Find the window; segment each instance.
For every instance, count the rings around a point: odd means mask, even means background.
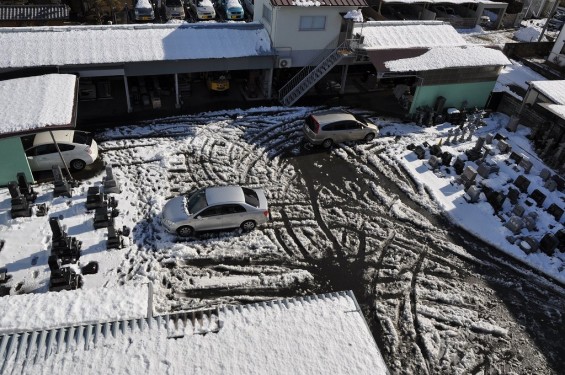
[[[270,25],[272,22],[272,9],[267,6],[264,3],[263,6],[263,17]]]
[[[250,205],[255,207],[259,207],[259,198],[256,192],[253,190],[249,188],[242,188],[244,194],[245,200],[246,203]]]
[[[75,146],[67,144],[58,144],[59,148],[61,152],[66,151],[70,151],[74,150]]]
[[[325,30],[326,16],[300,16],[300,22],[299,31],[314,31]]]
[[[231,204],[227,205],[223,205],[222,208],[222,214],[228,215],[231,214],[244,213],[247,211],[241,205],[235,204]]]
[[[187,202],[187,209],[189,213],[195,213],[206,207],[207,205],[206,195],[205,190],[199,190],[189,197],[188,201]]]
[[[201,217],[209,217],[221,215],[223,214],[221,206],[212,206],[214,207],[210,207],[201,212],[198,216]]]
[[[54,153],[58,152],[57,151],[54,144],[44,144],[46,145],[41,145],[36,147],[34,151],[33,148],[30,154],[31,156],[36,155],[36,156],[49,154]]]

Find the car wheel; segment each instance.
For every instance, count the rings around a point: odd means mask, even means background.
[[[74,171],[79,171],[85,168],[86,164],[83,160],[77,159],[73,160],[72,160],[70,164],[71,169],[76,170]]]
[[[181,237],[187,237],[191,236],[194,232],[194,230],[192,227],[188,226],[181,226],[176,230],[177,234]]]
[[[250,220],[243,222],[241,225],[241,229],[245,232],[249,232],[255,229],[256,225],[255,221],[251,220]]]
[[[375,138],[375,134],[373,133],[368,133],[364,138],[365,142],[370,142]]]
[[[333,143],[333,140],[328,138],[329,139],[325,139],[322,143],[322,147],[327,149],[331,147]]]

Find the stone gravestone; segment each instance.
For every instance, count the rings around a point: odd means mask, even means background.
[[[106,203],[104,198],[104,194],[100,191],[100,186],[94,186],[88,188],[87,193],[86,206],[87,210],[91,210],[104,206]]]
[[[546,195],[539,190],[537,189],[536,189],[530,194],[530,198],[535,201],[537,206],[540,207],[542,207],[544,200],[545,202],[546,196]]]
[[[515,189],[511,187],[509,187],[507,196],[509,200],[512,204],[517,204],[519,198],[520,192],[518,189]]]
[[[480,164],[477,170],[478,175],[485,179],[487,179],[490,174],[491,170],[490,166],[486,163],[481,163],[483,164]]]
[[[529,231],[535,231],[536,229],[537,215],[531,215],[535,213],[534,212],[530,212],[530,213],[526,215],[522,218],[525,226]]]
[[[493,138],[494,140],[494,135],[491,133],[487,133],[485,136],[485,140],[488,145],[492,144]]]
[[[521,218],[516,216],[512,216],[504,225],[505,227],[509,229],[512,233],[517,234],[521,231],[524,226],[524,223]]]
[[[438,169],[440,165],[440,161],[437,156],[433,155],[432,155],[428,161],[429,167],[433,170],[434,170]]]
[[[60,166],[52,166],[52,171],[54,179],[54,196],[56,197],[61,196],[72,197],[71,189],[69,184],[63,176]]]
[[[527,190],[531,182],[523,175],[519,175],[514,182],[514,185],[517,186],[522,193],[527,193]]]
[[[466,189],[467,189],[472,185],[474,184],[477,175],[477,171],[472,167],[471,166],[467,166],[461,175],[461,181],[465,188]]]
[[[545,182],[544,186],[548,191],[553,192],[555,191],[557,187],[557,183],[552,179],[550,178]]]
[[[414,152],[416,155],[418,159],[424,159],[426,151],[425,150],[421,145],[415,147]]]
[[[12,181],[8,184],[8,188],[11,196],[11,208],[10,213],[12,218],[23,217],[31,217],[32,213],[31,207],[27,199],[20,192],[17,182]]]
[[[525,209],[522,205],[518,204],[517,204],[513,207],[512,214],[515,216],[521,217],[524,215]]]
[[[504,154],[505,153],[507,153],[511,151],[511,147],[505,140],[501,139],[500,141],[499,139],[497,146],[500,152]]]
[[[494,191],[487,195],[487,200],[491,205],[495,211],[496,212],[500,211],[502,208],[503,204],[506,199],[506,194],[505,196],[502,192]]]
[[[460,175],[461,174],[462,174],[465,167],[465,161],[464,161],[458,157],[457,157],[453,165],[453,167],[456,173]]]
[[[551,176],[551,172],[547,169],[546,168],[542,169],[540,173],[540,177],[541,177],[543,181],[547,181]]]
[[[510,154],[509,159],[513,160],[515,162],[513,163],[519,164],[521,161],[523,157],[523,156],[513,151]]]
[[[444,166],[448,166],[452,163],[451,162],[453,155],[447,151],[446,151],[441,154],[441,162]]]
[[[564,212],[564,210],[556,204],[554,203],[553,203],[548,207],[547,212],[555,218],[555,220],[559,222]]]
[[[479,188],[477,186],[473,185],[466,190],[465,199],[470,203],[476,203],[479,201],[481,192]]]
[[[113,175],[113,172],[111,166],[106,166],[105,171],[106,169],[106,176],[103,180],[104,193],[108,194],[113,193],[119,194],[121,191],[120,187]]]
[[[549,256],[553,256],[555,251],[559,244],[559,241],[554,234],[550,233],[546,233],[539,243],[539,246],[540,250]]]
[[[76,237],[68,236],[61,226],[59,219],[55,217],[51,217],[49,220],[50,227],[52,232],[52,241],[51,254],[59,258],[62,264],[76,263],[80,257],[82,242],[77,240]]]
[[[33,191],[33,187],[29,183],[25,174],[21,172],[17,174],[17,180],[20,192],[28,201],[34,203],[37,197],[37,193]]]
[[[525,173],[528,174],[530,171],[533,165],[531,161],[526,156],[522,155],[522,158],[520,162],[518,163],[521,168],[523,168]]]

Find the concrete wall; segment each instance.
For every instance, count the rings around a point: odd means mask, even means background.
[[[495,85],[495,81],[490,82],[485,82],[441,85],[425,86],[418,86],[414,95],[414,99],[410,109],[410,114],[415,113],[417,108],[421,106],[426,106],[434,107],[437,97],[442,96],[446,98],[446,100],[444,108],[451,107],[461,108],[463,102],[467,100],[467,107],[473,107],[484,108],[491,93]]]
[[[24,172],[28,181],[34,181],[27,159],[25,155],[20,137],[12,137],[10,138],[0,139],[0,160],[4,161],[4,162],[0,169],[0,186],[7,186],[9,182],[17,180],[17,173]]]

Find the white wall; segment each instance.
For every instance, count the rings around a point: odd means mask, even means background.
[[[346,13],[351,10],[357,9],[357,7],[341,7],[323,6],[319,7],[313,6],[306,7],[302,6],[292,6],[272,7],[269,0],[255,0],[254,21],[263,23],[272,40],[273,46],[278,52],[279,55],[285,57],[291,57],[293,61],[292,66],[303,66],[320,53],[332,42],[334,42],[329,48],[334,49],[337,45],[337,40],[339,36],[342,22],[342,17],[339,13]],[[303,31],[299,30],[301,16],[326,16],[325,30],[317,31]],[[263,12],[263,5],[272,10],[272,20],[271,25],[266,21]]]
[[[561,50],[562,50],[565,44],[565,33],[562,28],[553,46],[552,50],[549,55],[548,60],[550,62],[557,64],[562,67],[565,66],[565,55],[561,54]]]

